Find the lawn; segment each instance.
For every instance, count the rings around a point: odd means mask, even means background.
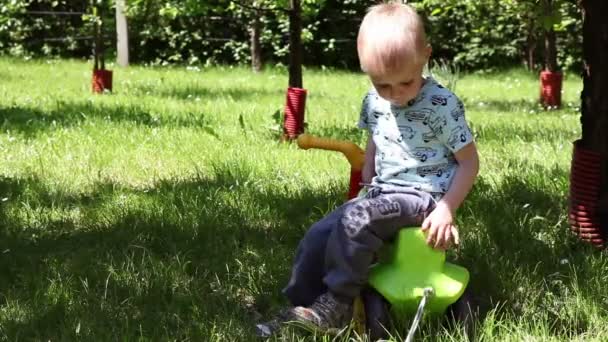
[[[260,314],[266,318],[286,303],[279,293],[288,277],[296,244],[309,226],[344,200],[350,167],[338,153],[300,150],[293,144],[279,142],[276,113],[283,105],[288,72],[278,67],[253,75],[248,68],[167,68],[135,67],[114,70],[114,94],[92,95],[90,91],[91,65],[80,61],[26,61],[3,58],[0,67],[0,340],[88,341],[147,340],[238,341],[253,340],[253,323]],[[481,157],[481,172],[473,191],[457,216],[462,236],[461,248],[448,252],[451,259],[471,270],[471,287],[484,313],[477,330],[477,338],[484,341],[555,340],[608,340],[606,256],[577,241],[569,232],[566,213],[571,144],[580,134],[578,107],[581,82],[577,75],[566,74],[563,110],[543,111],[537,106],[538,77],[519,69],[507,72],[462,75],[455,88],[467,106],[467,117],[476,137]],[[304,70],[304,85],[309,91],[306,118],[309,133],[364,143],[365,134],[355,128],[362,96],[370,85],[362,74],[330,70]],[[459,333],[423,323],[419,340],[459,340]],[[331,340],[293,330],[286,340]]]

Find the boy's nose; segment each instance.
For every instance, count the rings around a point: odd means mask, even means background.
[[[398,96],[398,92],[399,93],[397,89],[393,87],[391,87],[389,96],[391,100],[392,101],[396,100]]]
[[[401,93],[398,89],[394,88],[391,88],[390,94],[390,98],[392,102],[399,100],[401,96],[400,97]]]

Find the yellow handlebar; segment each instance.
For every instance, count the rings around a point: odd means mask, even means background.
[[[353,170],[360,171],[363,167],[364,163],[365,153],[359,146],[351,142],[336,140],[333,139],[316,137],[308,134],[302,134],[298,136],[297,143],[300,148],[305,149],[313,148],[327,150],[342,152],[347,159]]]

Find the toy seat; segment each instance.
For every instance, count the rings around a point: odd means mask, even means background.
[[[390,303],[394,314],[401,317],[415,313],[422,297],[425,288],[430,287],[434,290],[434,294],[428,301],[426,305],[426,312],[432,315],[440,315],[444,314],[448,306],[455,303],[465,291],[469,280],[469,273],[466,268],[445,262],[445,252],[434,249],[427,244],[425,235],[420,228],[404,228],[398,234],[394,244],[386,246],[379,257],[379,262],[370,269],[369,283]]]

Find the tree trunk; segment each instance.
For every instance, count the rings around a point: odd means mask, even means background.
[[[260,34],[260,26],[259,13],[256,12],[251,22],[250,32],[250,36],[251,54],[251,62],[252,70],[257,73],[261,71],[263,66],[261,53]]]
[[[116,0],[116,22],[117,44],[117,64],[122,67],[128,66],[129,62],[128,32],[127,18],[124,12],[125,8],[125,0]]]
[[[103,33],[102,28],[103,18],[102,11],[101,7],[94,7],[94,16],[97,17],[95,22],[94,29],[94,35],[95,39],[94,44],[94,53],[95,55],[94,70],[105,70],[105,62],[104,49],[102,37]]]
[[[302,75],[302,51],[301,34],[302,30],[301,13],[301,5],[300,0],[290,0],[290,5],[291,5],[289,18],[290,25],[289,48],[290,52],[289,75],[289,87],[303,88]]]
[[[608,12],[608,0],[582,0],[583,16],[583,55],[584,61],[583,84],[583,90],[581,94],[581,110],[582,140],[583,146],[599,153],[602,159],[601,171],[600,202],[600,218],[602,229],[606,234],[608,230],[608,140],[606,133],[608,129],[608,72],[608,31],[608,20],[604,17]]]
[[[536,39],[534,31],[534,25],[532,20],[530,20],[526,40],[527,49],[526,54],[526,63],[529,71],[535,70],[535,60],[534,55],[536,48]]]
[[[552,26],[549,29],[545,28],[544,38],[545,42],[545,69],[552,72],[556,72],[558,68],[557,61],[556,41],[556,37],[555,32]],[[550,17],[554,11],[553,6],[553,0],[545,0],[545,14]]]
[[[555,32],[553,28],[545,32],[545,66],[546,70],[553,72],[558,71],[557,56],[556,45],[556,37]]]

